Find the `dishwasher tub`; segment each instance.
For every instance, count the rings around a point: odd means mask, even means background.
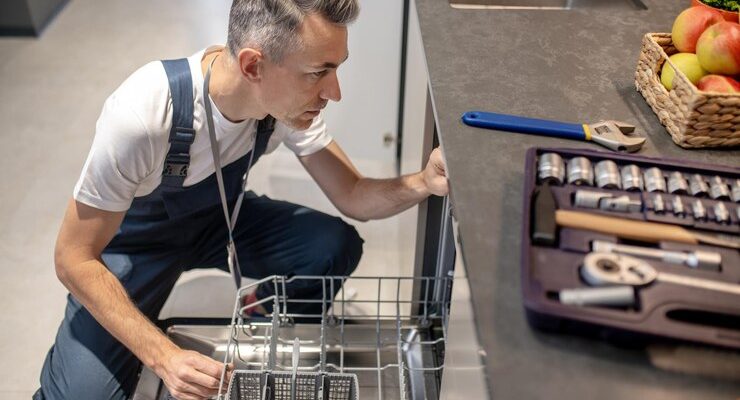
[[[167,329],[168,336],[182,348],[194,350],[234,366],[236,371],[269,373],[279,375],[294,372],[308,376],[355,376],[360,399],[438,399],[443,365],[452,281],[451,277],[273,276],[240,288],[237,294],[230,325],[173,325]],[[133,400],[169,400],[166,388],[152,372],[144,369]],[[285,285],[298,280],[317,280],[322,282],[326,301],[290,298],[285,295]],[[360,298],[348,295],[342,289],[332,302],[329,295],[335,288],[353,281],[370,281],[378,288],[375,294]],[[245,305],[239,301],[261,284],[274,285],[276,295]],[[286,311],[292,303],[322,303],[322,315],[291,314]],[[244,313],[247,308],[270,302],[276,312],[253,319]],[[405,285],[419,285],[422,299],[404,299],[401,294]],[[297,368],[293,368],[293,346],[297,338],[300,354]],[[240,399],[224,391],[217,396],[219,400]],[[269,400],[292,400],[290,396],[278,396],[274,391]],[[259,398],[250,395],[242,398]]]

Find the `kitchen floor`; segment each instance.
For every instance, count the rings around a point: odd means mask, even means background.
[[[227,11],[230,1],[177,2],[177,12],[172,12],[172,0],[114,0],[108,1],[76,0],[70,2],[39,38],[0,38],[0,119],[3,123],[0,140],[0,226],[0,302],[4,309],[0,316],[0,353],[4,362],[0,364],[0,399],[29,399],[38,386],[38,376],[45,354],[52,342],[64,309],[66,290],[55,277],[53,265],[53,246],[63,212],[90,146],[97,117],[104,100],[128,74],[147,61],[189,55],[201,48],[224,41]],[[412,274],[409,255],[415,233],[414,208],[392,219],[364,223],[352,222],[366,241],[364,255],[356,275],[373,276],[407,276]],[[257,192],[307,205],[332,214],[338,214],[289,151],[282,148],[270,156],[262,159],[252,172],[251,185]],[[207,270],[185,274],[160,316],[208,316],[229,314],[232,303],[229,278],[224,274]],[[366,156],[352,159],[368,176],[392,176],[395,169],[393,163]],[[351,291],[375,293],[375,286],[352,283]],[[203,303],[204,293],[211,301]],[[340,141],[352,141],[348,136]],[[370,309],[356,312],[375,312]]]

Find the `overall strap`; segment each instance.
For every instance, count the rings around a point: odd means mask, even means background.
[[[168,78],[173,108],[172,123],[169,138],[170,148],[166,156],[162,176],[162,185],[177,188],[182,187],[187,174],[190,161],[190,147],[195,137],[195,131],[193,127],[193,114],[194,110],[193,99],[193,87],[190,67],[187,59],[183,58],[175,60],[163,60],[162,63]]]
[[[275,124],[275,120],[273,116],[269,115],[263,119],[258,121],[258,123],[256,135],[253,141],[253,147],[249,159],[248,165],[242,179],[242,190],[238,197],[230,218],[229,227],[232,231],[236,227],[236,223],[243,200],[244,194],[247,190],[249,171],[251,167],[265,152],[270,138],[274,130]]]
[[[270,137],[275,129],[275,117],[269,115],[263,119],[258,121],[257,132],[257,136],[256,140],[255,147],[252,151],[256,153],[254,156],[256,161],[259,157],[265,153]]]

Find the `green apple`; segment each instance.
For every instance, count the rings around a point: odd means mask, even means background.
[[[673,64],[680,71],[694,84],[695,84],[703,77],[709,73],[703,69],[696,54],[690,53],[678,53],[669,57],[669,59]],[[661,83],[669,90],[673,90],[673,81],[675,76],[675,72],[669,63],[665,61],[661,73]]]

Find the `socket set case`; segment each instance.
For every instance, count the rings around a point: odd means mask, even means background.
[[[526,157],[521,279],[524,306],[529,324],[538,330],[564,332],[599,337],[621,345],[641,346],[658,341],[690,341],[740,350],[740,250],[736,247],[740,241],[740,168],[588,150],[531,148]]]

